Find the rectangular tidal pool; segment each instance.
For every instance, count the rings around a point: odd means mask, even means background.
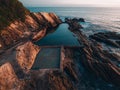
[[[49,69],[58,68],[59,70],[60,66],[60,56],[61,48],[59,48],[55,47],[55,48],[52,47],[48,48],[50,47],[45,48],[45,47],[41,49],[36,57],[35,61],[31,69],[34,70],[45,69]]]

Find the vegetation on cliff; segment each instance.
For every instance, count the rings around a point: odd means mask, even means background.
[[[0,0],[0,30],[9,25],[9,24],[15,20],[19,20],[20,19],[22,21],[26,20],[25,19],[25,15],[28,14],[29,14],[29,12],[22,4],[22,3],[17,0]]]

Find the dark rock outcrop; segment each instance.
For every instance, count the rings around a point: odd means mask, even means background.
[[[90,36],[90,38],[91,38],[99,42],[102,42],[108,45],[115,47],[120,48],[120,46],[118,42],[120,42],[116,40],[120,40],[120,34],[118,34],[114,32],[108,32],[106,33],[98,33]]]
[[[120,41],[116,41],[116,43],[120,45]]]
[[[39,71],[32,71],[31,74],[32,80],[28,83],[26,83],[25,90],[37,90],[35,89],[40,90],[76,90],[73,86],[71,81],[61,72],[58,70],[41,70]],[[32,86],[34,86],[34,88],[32,87],[32,88],[30,87]],[[31,83],[31,86],[30,86],[29,83]],[[30,88],[28,89],[29,86]]]
[[[75,22],[85,22],[84,18],[72,18],[74,19],[65,18],[65,21],[67,21],[71,20]]]
[[[84,18],[80,18],[79,21],[81,22],[85,22]]]
[[[69,29],[72,30],[78,30],[82,28],[83,28],[78,22],[80,21],[77,19],[70,19],[66,18],[65,20],[66,21],[64,22],[69,24]]]
[[[82,64],[89,72],[93,73],[98,76],[102,78],[106,81],[119,86],[120,84],[120,70],[117,64],[120,64],[118,63],[116,64],[113,60],[117,61],[118,62],[120,61],[120,57],[116,55],[114,55],[108,52],[109,51],[104,51],[102,48],[96,41],[90,40],[78,30],[80,30],[79,27],[76,31],[76,28],[75,30],[73,26],[75,25],[71,23],[73,23],[72,21],[70,24],[70,20],[67,21],[69,21],[68,23],[72,29],[70,29],[72,32],[76,34],[80,41],[81,42],[83,43],[84,47],[83,49],[80,49],[80,53],[81,53],[80,59],[83,59],[80,61]],[[118,47],[120,46],[117,46],[119,44],[113,44],[115,45]],[[101,33],[100,35],[102,36]],[[118,37],[119,39],[119,34]],[[114,38],[116,38],[115,36]]]

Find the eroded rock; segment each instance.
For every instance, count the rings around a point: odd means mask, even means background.
[[[83,59],[80,61],[84,67],[85,68],[90,72],[93,73],[98,76],[103,78],[106,81],[119,86],[120,80],[120,69],[117,64],[118,64],[120,63],[115,64],[117,63],[113,62],[113,57],[114,59],[114,60],[119,62],[120,60],[119,56],[115,55],[113,55],[107,51],[105,51],[102,49],[103,48],[98,45],[96,41],[90,40],[84,35],[79,31],[78,30],[74,30],[74,28],[70,29],[70,30],[77,35],[81,43],[82,42],[84,46],[84,48],[82,49],[80,49],[80,53],[82,53],[80,57],[80,59]],[[70,27],[72,27],[72,23],[71,21]],[[105,35],[102,37],[108,38]],[[102,35],[101,33],[100,35]],[[119,47],[118,45],[117,47]]]
[[[24,41],[25,41],[26,37],[28,39],[32,38],[30,37],[35,35],[31,32],[36,32],[37,34],[40,30],[40,32],[45,29],[47,30],[49,28],[54,28],[60,24],[61,22],[61,20],[53,13],[44,13],[40,12],[42,13],[31,13],[30,15],[26,15],[25,22],[23,22],[19,20],[17,20],[12,23],[7,27],[3,30],[1,30],[0,37],[2,39],[0,39],[2,43],[0,43],[2,47],[0,48],[8,48],[14,45],[19,42]],[[29,32],[29,36],[28,33],[26,36],[26,32]]]
[[[35,86],[33,85],[35,87],[34,90],[38,89],[41,90],[76,90],[73,86],[72,82],[64,75],[65,74],[58,70],[47,70],[43,69],[43,70],[38,71],[34,71],[30,72],[32,73],[32,76],[31,76],[33,80],[32,79],[32,84],[35,84]],[[28,85],[27,82],[26,85]]]
[[[120,46],[118,42],[117,44],[118,41],[116,40],[120,40],[120,34],[118,34],[114,32],[108,32],[106,33],[98,33],[90,36],[90,38],[91,38],[99,42],[102,42],[108,45],[115,47],[120,48]]]
[[[10,63],[6,63],[1,66],[0,67],[0,90],[21,90],[21,83],[18,79],[15,73],[13,68],[12,67]]]
[[[16,52],[16,58],[18,62],[22,69],[31,69],[32,66],[34,62],[38,52],[40,51],[40,48],[32,43],[33,42],[28,42],[22,45],[17,47]]]

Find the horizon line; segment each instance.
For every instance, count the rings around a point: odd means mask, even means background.
[[[104,7],[103,8],[105,7],[108,8],[106,7],[111,8],[109,7],[114,8],[120,8],[120,6],[31,6],[27,5],[29,6],[26,5],[25,7],[102,7],[100,8]]]

